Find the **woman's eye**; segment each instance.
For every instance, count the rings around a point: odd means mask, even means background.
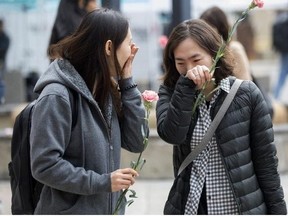
[[[176,64],[180,67],[183,67],[184,65],[184,63],[178,63]]]

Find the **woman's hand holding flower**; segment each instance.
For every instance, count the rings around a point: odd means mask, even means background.
[[[210,82],[212,78],[213,74],[211,73],[210,72],[209,68],[204,65],[199,65],[187,71],[186,76],[188,78],[194,82],[197,86],[197,89],[203,88],[202,87],[206,82]]]
[[[131,168],[121,169],[117,170],[111,174],[112,187],[112,191],[118,191],[122,189],[125,189],[120,196],[116,204],[115,210],[113,211],[113,215],[118,214],[120,208],[123,201],[124,203],[125,199],[125,195],[129,190],[132,194],[128,196],[130,197],[128,198],[138,198],[136,197],[136,193],[135,191],[130,189],[129,187],[134,184],[135,180],[135,176],[136,178],[138,176],[138,172],[135,170],[141,170],[146,161],[146,160],[142,158],[142,154],[148,145],[148,130],[146,129],[146,125],[148,125],[150,110],[152,107],[152,103],[157,101],[159,100],[159,96],[158,95],[155,91],[149,90],[145,90],[142,94],[145,110],[145,123],[142,127],[142,134],[144,139],[143,141],[144,149],[139,155],[137,161],[131,161]],[[135,200],[131,199],[125,202],[126,205],[131,205],[134,201]],[[135,52],[137,52],[136,49]]]
[[[232,37],[238,26],[240,22],[244,20],[249,12],[251,10],[255,8],[256,7],[261,8],[265,5],[263,0],[252,0],[248,7],[245,11],[243,11],[241,15],[236,21],[233,25],[228,34],[228,38],[227,41],[223,41],[222,45],[219,48],[214,59],[213,60],[213,64],[209,71],[212,75],[212,77],[215,71],[218,61],[223,57],[227,44],[231,41]],[[203,93],[205,90],[207,82],[203,83],[204,76],[206,79],[206,75],[204,75],[200,72],[199,77],[197,76],[199,72],[200,71],[204,69],[200,68],[202,69],[196,71],[193,67],[194,71],[189,73],[193,73],[187,76],[194,81],[197,86],[198,89],[201,89],[201,91],[198,96],[194,106],[193,105],[192,111],[193,115],[195,113],[196,109],[202,101],[204,95],[204,99],[205,99],[205,95]],[[203,85],[199,88],[199,84]],[[205,74],[207,70],[205,68]],[[201,74],[202,76],[201,78],[200,76]]]
[[[111,173],[111,188],[112,192],[116,192],[121,190],[123,189],[127,189],[132,185],[135,183],[135,177],[137,177],[139,176],[138,172],[131,168],[127,168],[123,169],[119,169]]]

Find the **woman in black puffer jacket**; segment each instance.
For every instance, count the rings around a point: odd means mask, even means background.
[[[199,144],[211,122],[214,118],[235,80],[231,75],[232,69],[227,50],[218,63],[214,74],[208,72],[212,64],[212,60],[221,44],[221,38],[208,24],[200,20],[190,20],[180,24],[172,31],[164,52],[164,62],[165,70],[164,81],[159,90],[159,99],[156,109],[158,134],[165,141],[174,145],[173,154],[173,161],[175,176],[175,181],[173,187],[174,192],[170,194],[164,209],[164,214],[288,214],[277,168],[278,164],[275,147],[272,121],[268,111],[267,105],[260,91],[252,81],[243,81],[235,97],[211,140],[207,146],[185,170],[177,177],[178,170],[185,157]],[[196,112],[192,113],[199,90],[206,81],[208,81],[205,91],[205,100],[197,107]],[[209,94],[212,90],[214,94]]]

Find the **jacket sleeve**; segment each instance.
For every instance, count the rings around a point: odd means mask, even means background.
[[[159,89],[159,99],[157,103],[156,109],[157,125],[157,130],[160,137],[165,141],[169,143],[178,145],[184,143],[186,139],[191,121],[192,117],[192,110],[195,100],[195,95],[196,91],[194,82],[183,76],[180,76],[175,86],[175,89],[170,89],[166,85],[161,85]]]
[[[135,153],[144,151],[144,138],[142,134],[142,128],[149,133],[149,129],[147,124],[145,124],[145,109],[143,104],[141,95],[140,91],[136,88],[131,88],[121,92],[122,104],[122,110],[123,116],[120,117],[121,137],[122,147],[127,150]],[[120,90],[125,88],[133,85],[133,81],[131,77],[130,78],[119,81]]]
[[[266,205],[268,210],[268,214],[287,214],[286,203],[285,205],[284,197],[283,188],[281,187],[279,174],[277,170],[278,164],[278,160],[276,154],[276,148],[274,144],[274,135],[272,121],[268,109],[267,105],[260,91],[255,84],[251,82],[250,89],[252,105],[251,128],[251,145],[253,162],[255,171],[260,187],[263,192]]]

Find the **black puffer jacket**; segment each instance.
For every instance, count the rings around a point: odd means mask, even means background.
[[[241,85],[235,97],[223,119],[216,130],[216,134],[217,144],[238,206],[239,214],[287,214],[286,206],[277,168],[278,164],[275,145],[273,144],[274,138],[272,122],[264,99],[260,91],[252,81],[244,81]],[[193,129],[197,120],[198,112],[192,117],[192,108],[195,101],[195,84],[190,80],[181,75],[174,89],[161,85],[159,91],[159,99],[156,110],[157,120],[157,128],[159,136],[165,141],[174,145],[173,161],[175,177],[182,162],[190,152],[190,142]],[[183,213],[189,190],[189,180],[191,165],[182,173],[177,186],[177,196],[166,204],[172,208],[178,209],[178,213]],[[220,94],[211,110],[211,117],[214,118],[227,94],[222,90]],[[230,78],[230,85],[234,82],[235,78]]]

